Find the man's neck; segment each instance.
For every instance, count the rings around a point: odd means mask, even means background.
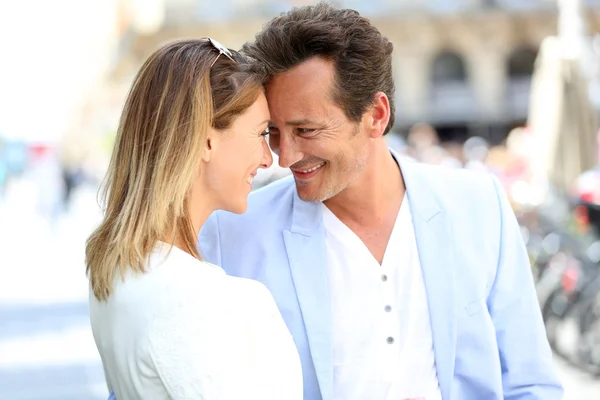
[[[396,216],[405,193],[405,185],[398,164],[386,146],[382,145],[376,148],[376,152],[360,177],[347,188],[336,196],[323,202],[341,221],[364,225],[375,225],[387,219],[391,215]]]

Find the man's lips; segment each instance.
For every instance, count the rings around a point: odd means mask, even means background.
[[[291,168],[293,175],[298,179],[303,180],[307,180],[319,173],[321,168],[327,163],[322,161],[321,163],[309,167],[297,168]]]
[[[297,168],[292,168],[292,171],[297,173],[306,174],[317,170],[322,167],[325,163],[326,162],[322,162],[318,164],[308,168],[301,168],[303,169]]]

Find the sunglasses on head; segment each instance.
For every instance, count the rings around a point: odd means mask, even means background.
[[[231,60],[235,62],[233,55],[229,49],[216,40],[210,37],[205,37],[202,39],[208,40],[213,47],[217,50],[219,51],[219,53],[216,57],[212,63],[210,67],[212,68],[218,59],[221,55],[224,55]]]

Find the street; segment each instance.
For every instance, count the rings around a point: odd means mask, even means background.
[[[106,399],[107,392],[102,369],[89,326],[87,280],[84,269],[84,242],[99,216],[95,201],[95,190],[87,189],[77,193],[71,211],[57,219],[52,225],[35,216],[35,204],[26,201],[29,187],[23,184],[0,205],[0,240],[1,245],[0,275],[0,399],[21,400],[59,400]],[[595,381],[557,359],[556,368],[566,389],[565,400],[600,399],[600,380]]]
[[[92,336],[89,321],[87,280],[84,269],[84,242],[99,215],[95,207],[94,192],[90,190],[81,192],[75,202],[72,212],[58,218],[53,225],[36,215],[36,195],[33,185],[23,182],[15,187],[4,202],[0,202],[0,240],[1,245],[0,277],[0,399],[23,400],[55,400],[107,399],[107,391],[101,364]]]

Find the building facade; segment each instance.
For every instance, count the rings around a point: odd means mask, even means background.
[[[543,39],[557,33],[558,8],[554,0],[346,0],[333,3],[337,5],[356,9],[369,18],[394,44],[394,66],[396,86],[397,131],[403,133],[416,122],[428,122],[436,128],[441,138],[461,141],[472,135],[484,136],[493,142],[501,141],[510,129],[525,122],[528,110],[531,79],[538,50]],[[242,0],[221,0],[217,2],[196,0],[153,0],[153,4],[161,10],[160,22],[153,31],[128,34],[114,76],[117,80],[128,81],[143,61],[158,45],[173,38],[188,37],[213,36],[231,48],[238,48],[245,42],[252,39],[268,19],[296,5],[316,3],[312,1]],[[600,0],[584,0],[582,12],[588,35],[600,29]]]

